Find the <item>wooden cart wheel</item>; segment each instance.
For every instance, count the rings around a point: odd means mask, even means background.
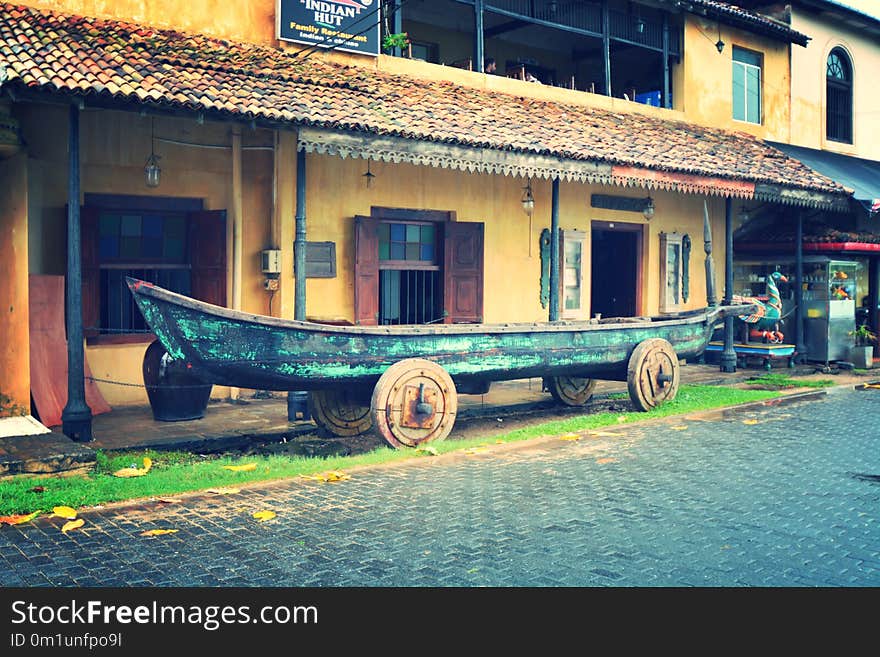
[[[672,345],[662,338],[651,338],[638,344],[630,357],[627,370],[627,379],[630,398],[639,410],[649,411],[665,401],[670,401],[675,398],[680,384],[680,370],[678,358]]]
[[[569,406],[581,406],[587,403],[592,397],[596,384],[596,380],[587,378],[572,377],[564,376],[553,376],[544,378],[544,384],[547,389],[556,402]]]
[[[375,386],[371,405],[374,429],[392,448],[415,447],[422,443],[441,440],[447,437],[452,430],[457,410],[457,393],[452,379],[445,369],[436,363],[425,359],[413,358],[396,362],[384,372]]]
[[[364,404],[362,399],[346,390],[330,389],[312,391],[308,392],[308,409],[311,416],[317,425],[335,436],[342,437],[353,436],[368,431],[372,425],[372,418],[369,406]]]

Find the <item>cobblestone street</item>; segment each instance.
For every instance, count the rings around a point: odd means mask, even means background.
[[[80,513],[87,523],[82,530],[61,535],[59,518],[39,518],[30,524],[0,528],[0,584],[7,586],[847,586],[880,586],[880,431],[877,427],[880,391],[835,389],[821,400],[740,413],[693,416],[594,432],[574,442],[550,438],[512,446],[487,445],[486,450],[353,471],[351,480],[330,484],[296,480],[246,487],[238,495],[183,495],[171,504],[116,505]],[[259,524],[250,515],[265,508],[277,512],[277,518]],[[151,528],[178,528],[178,533],[148,538],[140,533]]]

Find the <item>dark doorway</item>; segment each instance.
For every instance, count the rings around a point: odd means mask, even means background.
[[[604,317],[625,317],[638,315],[641,304],[641,293],[640,286],[642,226],[638,224],[630,224],[593,222],[591,238],[592,257],[591,274],[591,317],[600,314]]]

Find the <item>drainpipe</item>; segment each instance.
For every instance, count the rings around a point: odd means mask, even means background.
[[[62,432],[74,441],[87,442],[92,440],[92,413],[85,400],[83,328],[82,317],[81,238],[80,227],[80,169],[79,106],[71,103],[69,110],[69,147],[66,290],[67,296],[66,319],[68,362],[67,402],[62,412]]]
[[[474,0],[475,26],[474,59],[475,59],[473,69],[477,72],[484,72],[484,0]]]
[[[549,321],[557,321],[559,313],[559,179],[555,177],[552,181],[551,214],[550,274],[549,317]]]
[[[732,218],[732,199],[729,195],[725,200],[725,287],[723,304],[729,306],[732,302],[733,280],[733,241]],[[724,318],[724,345],[720,360],[720,368],[723,373],[735,373],[737,360],[733,345],[734,318],[731,314]]]
[[[796,214],[795,275],[796,332],[796,361],[801,362],[806,361],[807,349],[805,343],[804,326],[805,318],[803,292],[803,210],[797,209]]]

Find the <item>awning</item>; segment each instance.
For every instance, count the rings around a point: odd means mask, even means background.
[[[801,162],[812,169],[830,178],[841,185],[854,190],[853,198],[867,213],[877,215],[880,211],[880,161],[868,160],[826,151],[768,141],[767,143]]]

